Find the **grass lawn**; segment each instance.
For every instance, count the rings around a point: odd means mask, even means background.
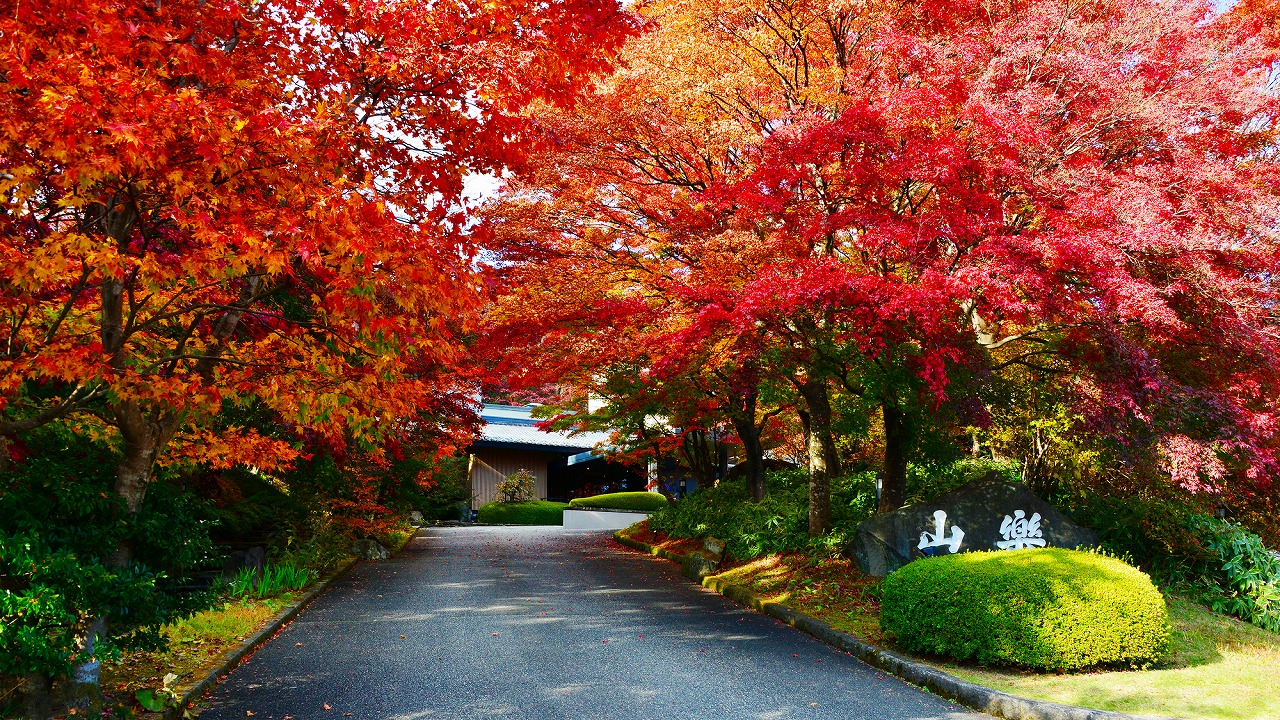
[[[1197,720],[1225,718],[1245,720],[1273,720],[1280,717],[1280,635],[1213,612],[1197,604],[1173,597],[1168,604],[1173,632],[1171,654],[1153,669],[1140,672],[1103,672],[1060,675],[1039,675],[934,663],[957,676],[1017,695],[1120,712],[1163,715]]]
[[[114,696],[116,701],[129,705],[136,690],[161,688],[163,676],[169,673],[177,674],[181,683],[202,677],[220,663],[224,655],[262,627],[271,617],[298,598],[301,593],[286,593],[263,600],[235,600],[196,614],[165,629],[170,642],[168,651],[128,653],[118,662],[104,662],[102,669],[102,686],[104,693]]]
[[[1114,671],[1065,674],[1041,674],[955,663],[942,658],[916,658],[962,678],[1016,695],[1111,711],[1201,720],[1275,720],[1280,717],[1280,635],[1208,610],[1189,601],[1175,597],[1168,599],[1172,630],[1171,651],[1156,667],[1143,671]],[[820,619],[841,630],[908,656],[881,632],[879,624],[878,579],[863,575],[850,560],[839,558],[814,558],[800,554],[783,554],[732,564],[719,578],[749,588],[761,596]],[[629,529],[629,536],[651,544],[662,543],[678,553],[695,541],[670,539],[650,532],[639,524]]]
[[[569,506],[573,508],[592,508],[645,511],[652,511],[667,507],[669,503],[666,497],[658,493],[648,492],[619,492],[603,494],[584,498],[577,498],[570,501]]]
[[[493,502],[482,505],[478,511],[478,522],[483,523],[523,525],[563,525],[563,511],[568,505],[564,503],[548,501],[531,501],[520,503],[509,503]]]

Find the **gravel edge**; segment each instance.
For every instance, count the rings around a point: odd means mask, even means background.
[[[692,580],[732,600],[778,620],[807,634],[830,646],[850,654],[869,665],[966,707],[1007,720],[1177,720],[1170,718],[1128,714],[1067,705],[1022,697],[970,682],[880,647],[831,626],[825,622],[775,602],[769,602],[749,589],[720,580],[713,576],[697,578],[688,557],[623,536],[621,529],[612,536],[622,545],[680,563]]]

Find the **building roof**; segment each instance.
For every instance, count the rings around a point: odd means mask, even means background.
[[[534,426],[537,421],[530,415],[534,406],[510,406],[485,404],[480,416],[486,421],[479,438],[473,443],[473,447],[481,447],[540,450],[576,454],[593,448],[598,444],[608,444],[610,434],[602,432],[584,432],[572,433],[541,430]]]

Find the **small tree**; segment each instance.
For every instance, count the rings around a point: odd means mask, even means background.
[[[536,499],[536,477],[529,471],[522,468],[503,479],[497,486],[499,501],[505,503],[513,503],[526,502]]]

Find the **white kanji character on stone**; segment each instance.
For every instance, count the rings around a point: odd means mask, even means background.
[[[1047,543],[1043,536],[1040,525],[1041,517],[1039,513],[1033,513],[1031,517],[1027,519],[1024,510],[1015,510],[1013,517],[1005,516],[1000,528],[1000,532],[1004,540],[996,543],[997,547],[1002,550],[1019,549],[1030,547],[1045,547]]]
[[[938,510],[933,513],[934,519],[934,534],[927,531],[921,533],[918,549],[927,555],[933,555],[937,552],[935,548],[946,546],[950,553],[957,553],[965,534],[963,530],[953,524],[950,537],[945,537],[944,532],[947,519],[946,511]]]

